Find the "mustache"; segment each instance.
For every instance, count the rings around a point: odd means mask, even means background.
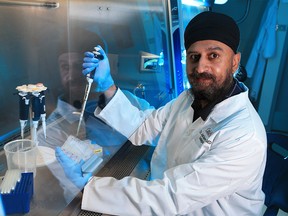
[[[195,71],[193,71],[190,75],[191,78],[196,79],[202,79],[200,78],[207,79],[212,79],[214,81],[216,80],[215,76],[212,74],[208,72],[205,72],[199,73]]]

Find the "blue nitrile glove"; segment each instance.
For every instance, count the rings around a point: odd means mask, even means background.
[[[55,152],[56,157],[59,162],[64,170],[65,174],[73,183],[75,185],[80,189],[82,189],[85,185],[89,179],[92,175],[92,173],[88,173],[83,176],[81,168],[84,163],[84,162],[82,159],[78,164],[77,162],[73,160],[64,153],[60,147],[56,147]]]
[[[95,71],[94,77],[93,79],[96,84],[96,88],[95,91],[98,92],[104,92],[111,87],[114,83],[114,82],[111,76],[110,71],[109,60],[101,46],[100,47],[99,45],[95,47],[96,52],[100,54],[104,57],[103,60],[100,60],[95,57],[94,53],[90,52],[85,52],[85,54],[82,73],[86,76],[90,73],[94,73]]]

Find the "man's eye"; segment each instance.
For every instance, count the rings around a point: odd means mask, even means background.
[[[213,54],[210,54],[210,59],[214,59],[219,57],[219,55],[215,53],[211,53]]]
[[[193,62],[198,62],[200,58],[200,56],[198,55],[191,55],[190,58]]]
[[[69,69],[69,64],[61,64],[60,67],[61,71],[68,71]]]

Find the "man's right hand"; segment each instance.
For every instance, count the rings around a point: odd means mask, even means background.
[[[96,70],[93,79],[96,84],[96,88],[95,91],[98,92],[103,92],[107,91],[110,87],[114,85],[114,82],[111,76],[110,71],[109,60],[101,46],[100,47],[99,45],[95,47],[96,52],[98,52],[104,57],[103,60],[100,60],[95,57],[94,53],[90,52],[85,52],[85,54],[82,73],[86,76],[91,73],[93,73],[95,69]]]

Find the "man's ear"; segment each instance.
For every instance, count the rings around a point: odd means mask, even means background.
[[[233,60],[233,66],[232,64],[233,70],[232,69],[233,73],[235,73],[239,67],[240,65],[241,57],[241,53],[239,52],[235,54],[234,53]]]

